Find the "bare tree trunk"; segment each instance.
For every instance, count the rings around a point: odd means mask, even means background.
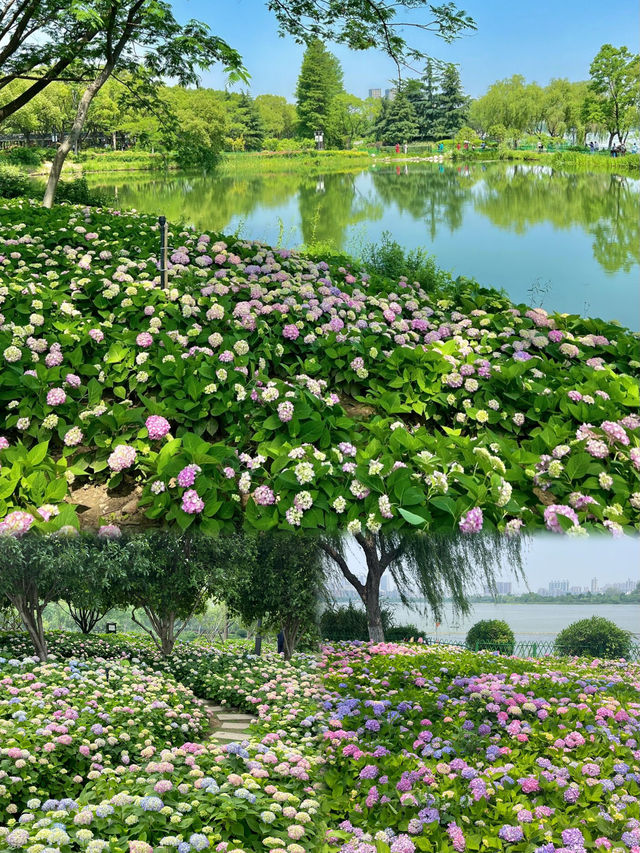
[[[73,147],[77,150],[77,144],[93,99],[110,76],[115,63],[108,63],[96,78],[85,90],[79,102],[72,128],[60,144],[53,160],[47,183],[43,200],[43,206],[50,209],[53,205],[63,166],[67,156]]]
[[[284,646],[284,660],[287,661],[291,660],[293,654],[297,643],[298,638],[300,619],[294,618],[289,621],[288,619],[283,626]]]
[[[112,131],[112,147],[115,152],[117,149],[117,138],[116,131]]]
[[[37,656],[41,662],[46,662],[48,653],[43,624],[42,619],[42,609],[37,606],[32,606],[30,602],[23,596],[12,596],[10,599],[14,607],[18,610],[23,624],[31,639]]]

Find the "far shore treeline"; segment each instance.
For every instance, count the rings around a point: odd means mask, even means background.
[[[470,146],[491,145],[505,148],[573,145],[582,147],[598,138],[603,146],[624,145],[638,126],[638,57],[625,48],[603,45],[591,64],[588,79],[577,81],[557,78],[544,87],[517,74],[492,84],[483,96],[472,101],[463,91],[458,66],[428,60],[421,75],[415,76],[388,90],[387,97],[362,98],[345,89],[340,63],[318,39],[307,46],[298,80],[295,105],[279,95],[261,94],[254,98],[246,91],[224,91],[180,85],[160,87],[158,101],[148,104],[144,98],[132,98],[126,76],[108,80],[92,101],[77,148],[118,149],[136,147],[154,153],[172,152],[182,166],[213,165],[223,152],[294,151],[315,148],[314,133],[322,132],[324,148],[344,150],[381,145],[457,140]],[[52,147],[69,130],[75,115],[82,84],[53,82],[0,124],[0,138],[22,144]],[[18,97],[31,83],[17,79],[0,89],[0,106]]]

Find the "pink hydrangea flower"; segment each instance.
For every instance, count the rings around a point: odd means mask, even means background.
[[[481,507],[474,507],[462,516],[459,522],[459,528],[464,533],[475,533],[481,531],[483,526],[483,513]]]
[[[294,324],[287,324],[283,329],[282,334],[284,338],[294,341],[299,337],[300,333],[298,327]]]
[[[136,340],[137,345],[144,348],[148,348],[152,346],[153,342],[153,336],[148,332],[142,332],[137,335]]]
[[[65,391],[61,388],[53,388],[48,392],[46,400],[48,405],[53,406],[61,405],[65,403],[67,398]]]
[[[0,524],[0,535],[11,535],[17,537],[24,535],[30,528],[33,524],[35,520],[34,516],[29,513],[17,510],[7,515]]]
[[[128,445],[118,445],[108,458],[108,465],[114,472],[119,472],[132,466],[136,460],[137,454],[136,449]]]
[[[189,514],[198,514],[204,509],[205,505],[204,501],[201,499],[196,490],[192,489],[188,489],[182,496],[182,510]]]
[[[579,526],[579,520],[575,512],[570,506],[564,505],[554,505],[546,506],[544,513],[545,526],[551,531],[557,533],[563,533],[564,530],[559,521],[557,516],[563,516],[571,520],[574,526]]]
[[[170,422],[165,418],[158,415],[151,415],[146,419],[145,423],[150,439],[154,440],[163,438],[170,432]]]

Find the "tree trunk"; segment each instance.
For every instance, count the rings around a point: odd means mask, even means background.
[[[370,640],[375,643],[384,642],[384,633],[379,598],[379,579],[376,585],[367,583],[365,590],[365,595],[363,601],[366,610],[369,634]]]
[[[42,611],[39,607],[32,608],[29,603],[21,596],[11,599],[11,603],[15,606],[19,613],[23,624],[27,631],[31,639],[37,656],[41,662],[46,662],[48,653],[43,624],[42,619]]]
[[[92,100],[109,77],[114,67],[114,63],[108,63],[96,78],[85,90],[79,102],[72,128],[60,144],[53,160],[46,187],[43,202],[45,208],[52,208],[64,163],[68,154],[74,147],[77,151],[77,144],[85,122]]]
[[[255,638],[254,653],[257,656],[261,656],[262,640],[262,616],[257,621],[257,626]]]
[[[112,131],[112,147],[115,152],[117,149],[117,136],[116,131]]]
[[[610,132],[608,145],[608,149],[610,150],[612,146],[614,138],[615,138],[615,132]]]
[[[284,644],[284,660],[287,661],[291,660],[293,654],[297,643],[300,619],[294,618],[289,621],[288,619],[283,626]]]

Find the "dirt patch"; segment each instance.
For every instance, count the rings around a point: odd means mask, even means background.
[[[145,517],[143,510],[139,506],[139,500],[143,489],[139,486],[133,487],[126,491],[114,494],[108,492],[106,485],[92,485],[86,484],[70,492],[66,500],[70,503],[77,505],[77,513],[82,527],[92,529],[98,528],[102,522],[116,523],[120,526],[141,528],[154,526],[154,522]]]
[[[361,403],[344,394],[339,394],[340,403],[348,416],[357,419],[367,419],[371,417],[376,413],[376,409],[372,406]]]

